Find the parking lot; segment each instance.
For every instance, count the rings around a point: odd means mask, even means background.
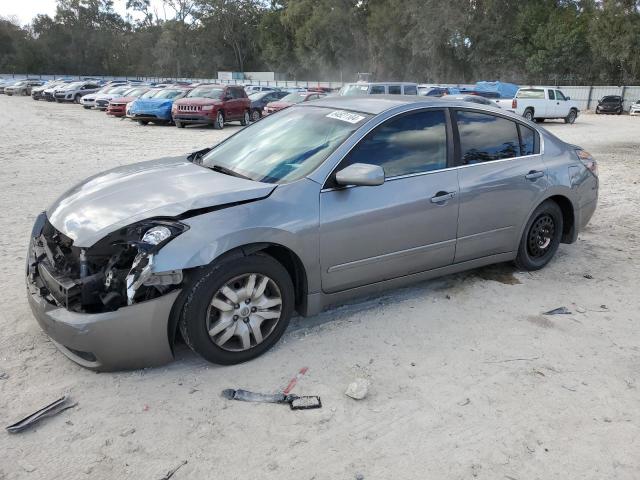
[[[554,261],[540,272],[518,273],[512,265],[499,265],[439,279],[293,322],[285,336],[269,353],[248,363],[227,368],[208,364],[180,344],[175,361],[167,366],[130,372],[97,374],[76,365],[59,353],[31,316],[25,297],[24,266],[28,237],[35,216],[64,191],[86,177],[115,166],[193,151],[216,143],[242,127],[232,124],[220,131],[202,127],[143,126],[74,105],[36,102],[29,98],[0,96],[0,246],[3,299],[0,315],[0,420],[7,426],[66,393],[79,405],[19,435],[0,434],[0,479],[35,478],[123,478],[158,479],[186,461],[172,479],[219,477],[231,479],[373,479],[410,478],[549,479],[636,479],[640,470],[640,294],[640,212],[640,117],[581,115],[573,126],[551,121],[543,125],[562,139],[582,146],[598,158],[601,180],[599,209],[575,245],[562,245]],[[244,388],[259,392],[276,392],[302,367],[310,368],[293,392],[303,395],[321,395],[323,406],[320,410],[292,411],[281,405],[230,402],[219,395],[224,388]],[[343,395],[346,387],[357,376],[371,380],[369,395],[359,402]],[[569,315],[541,315],[561,305],[573,312]]]

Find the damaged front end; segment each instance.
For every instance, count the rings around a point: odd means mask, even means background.
[[[188,229],[188,225],[169,219],[149,219],[117,230],[88,248],[74,247],[73,240],[56,229],[43,212],[37,219],[32,233],[27,264],[28,280],[49,303],[63,307],[72,312],[87,313],[98,313],[114,311],[120,308],[156,298],[180,287],[183,279],[182,270],[154,273],[154,256],[167,243]]]

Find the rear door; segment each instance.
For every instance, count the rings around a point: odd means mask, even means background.
[[[519,242],[521,230],[533,208],[541,201],[548,186],[546,170],[540,150],[539,136],[535,130],[524,124],[499,115],[468,109],[458,109],[454,115],[458,136],[458,154],[460,193],[460,205],[455,263],[462,262],[491,255],[516,251]]]
[[[427,109],[399,115],[388,120],[376,128],[355,146],[336,169],[338,171],[353,163],[366,163],[383,166],[386,178],[384,184],[372,187],[364,186],[340,187],[330,178],[320,194],[320,258],[322,273],[322,287],[325,292],[335,292],[452,264],[454,257],[458,210],[458,182],[456,169],[448,168],[452,161],[452,136],[446,109]]]

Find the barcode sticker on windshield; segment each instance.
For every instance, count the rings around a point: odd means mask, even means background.
[[[359,122],[365,118],[364,116],[349,112],[345,111],[335,111],[326,115],[326,117],[336,119],[350,123],[354,124]]]

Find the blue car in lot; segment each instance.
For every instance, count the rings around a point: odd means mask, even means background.
[[[169,86],[161,90],[150,98],[140,98],[132,103],[130,110],[130,116],[142,125],[146,125],[150,122],[164,124],[168,124],[172,122],[172,115],[171,111],[174,101],[187,95],[192,88],[178,85],[179,86]]]

